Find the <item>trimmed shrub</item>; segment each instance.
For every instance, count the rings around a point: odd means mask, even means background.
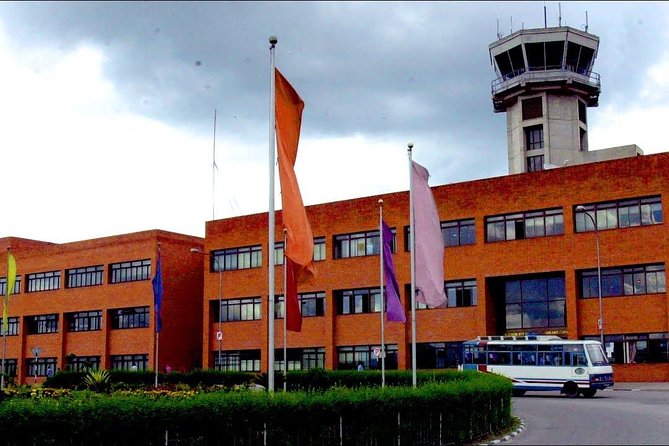
[[[88,392],[82,392],[55,400],[45,398],[26,400],[13,398],[0,403],[0,437],[7,446],[23,444],[114,445],[164,445],[166,435],[181,445],[261,445],[266,434],[268,445],[329,445],[396,444],[398,439],[404,444],[420,445],[470,442],[483,435],[511,425],[511,383],[505,378],[491,374],[461,372],[457,376],[426,382],[417,388],[390,386],[382,389],[362,386],[355,388],[336,387],[324,391],[310,392],[306,391],[269,393],[252,391],[193,393],[178,395],[156,392],[137,395],[116,392],[110,396]],[[332,373],[313,372],[307,376],[314,388],[325,386],[321,380]],[[342,374],[342,382],[354,382],[354,377]]]

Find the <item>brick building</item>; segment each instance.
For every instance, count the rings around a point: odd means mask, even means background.
[[[669,380],[668,346],[669,324],[665,269],[669,254],[669,238],[664,221],[664,199],[669,195],[669,154],[655,154],[433,187],[446,245],[444,261],[448,308],[421,308],[416,311],[418,368],[434,368],[455,366],[461,342],[480,335],[553,334],[572,339],[599,339],[596,235],[600,239],[603,306],[603,328],[607,353],[613,357],[616,380]],[[299,288],[304,316],[302,333],[288,332],[288,368],[349,368],[362,361],[368,368],[377,366],[372,350],[380,344],[378,228],[378,198],[384,199],[384,220],[396,231],[394,260],[404,309],[409,313],[410,254],[407,247],[409,215],[408,192],[400,192],[306,207],[315,238],[316,282]],[[203,367],[267,371],[267,252],[267,213],[206,222],[205,250],[211,253],[204,279]],[[387,367],[410,368],[410,324],[386,323]],[[282,309],[278,307],[275,334],[277,370],[283,362]],[[275,292],[281,302],[283,266],[278,266]],[[276,241],[282,240],[280,211],[277,216]],[[282,248],[279,242],[270,259],[281,259]],[[586,212],[597,222],[597,233]],[[216,337],[220,325],[223,339]]]
[[[154,369],[155,353],[154,297],[151,280],[155,274],[158,244],[160,244],[164,294],[162,312],[162,329],[159,336],[159,369],[169,365],[175,370],[188,370],[198,366],[200,361],[202,273],[199,260],[189,257],[189,247],[202,247],[202,239],[158,230],[60,244],[30,240],[13,237],[0,238],[0,246],[11,249],[17,263],[17,280],[8,306],[9,322],[6,351],[6,365],[8,373],[16,376],[19,383],[39,382],[51,371],[62,369],[79,370],[89,367],[105,369]],[[6,261],[0,265],[0,295],[5,295],[7,286]]]

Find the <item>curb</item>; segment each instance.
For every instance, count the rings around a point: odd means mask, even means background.
[[[484,443],[480,443],[476,446],[483,446],[496,445],[501,443],[506,442],[514,438],[524,431],[525,427],[525,423],[521,420],[520,425],[517,430],[503,437]]]

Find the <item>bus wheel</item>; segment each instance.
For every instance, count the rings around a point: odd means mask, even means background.
[[[580,391],[583,396],[589,398],[591,398],[596,394],[597,390],[598,389],[587,388],[589,389],[581,389]]]
[[[570,381],[570,382],[565,383],[564,387],[563,385],[562,393],[564,393],[566,397],[570,398],[574,398],[578,396],[579,392],[579,391],[578,387],[576,383]]]
[[[524,390],[516,389],[512,389],[512,396],[517,397],[519,397],[525,395],[526,391]]]

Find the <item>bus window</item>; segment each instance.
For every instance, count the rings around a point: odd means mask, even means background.
[[[522,357],[521,352],[513,352],[512,355],[512,365],[522,365]]]
[[[490,352],[488,359],[488,364],[493,365],[509,365],[511,362],[510,352]]]
[[[586,347],[590,359],[593,366],[601,366],[608,365],[608,362],[599,344],[588,344]]]
[[[575,365],[578,366],[587,366],[587,361],[584,354],[582,353],[576,353],[578,354],[574,354]]]
[[[536,353],[532,352],[530,352],[524,351],[526,352],[521,352],[521,360],[523,365],[536,365]]]

